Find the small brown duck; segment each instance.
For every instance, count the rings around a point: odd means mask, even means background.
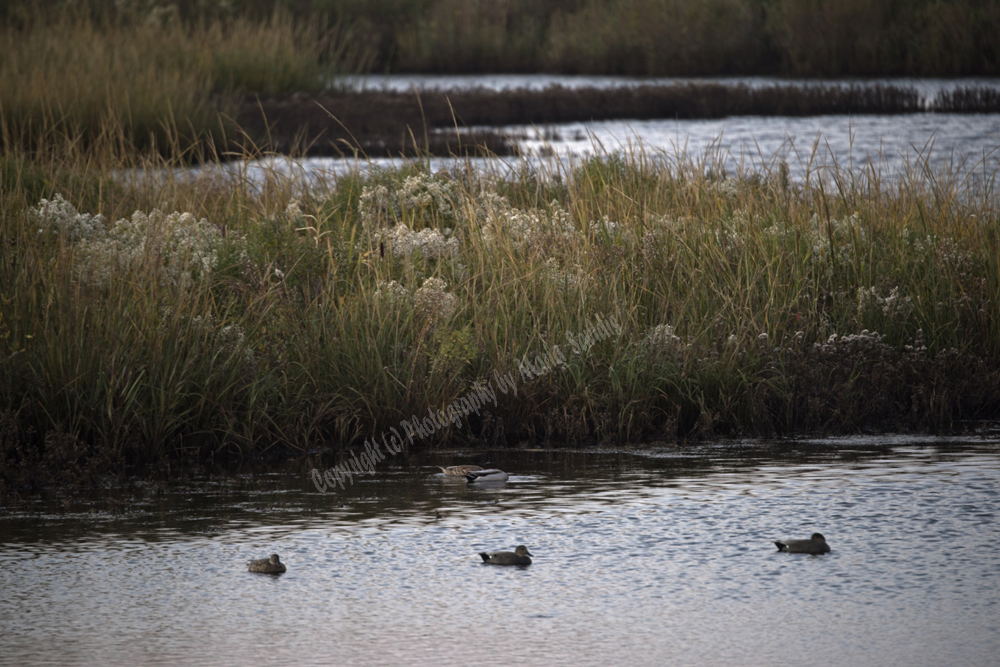
[[[286,572],[286,566],[280,562],[278,554],[272,554],[270,558],[254,560],[250,561],[248,565],[248,571],[257,573],[278,574]]]
[[[821,554],[830,552],[831,550],[823,535],[819,533],[813,533],[809,539],[790,540],[774,541],[779,551],[793,553]]]
[[[470,472],[483,470],[480,466],[472,465],[457,465],[448,467],[438,466],[443,472],[445,476],[465,477]]]
[[[532,556],[525,545],[518,545],[514,552],[482,552],[479,554],[483,559],[484,563],[496,565],[530,565],[532,562],[530,556]]]

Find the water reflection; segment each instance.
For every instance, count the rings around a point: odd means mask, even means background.
[[[808,660],[819,654],[846,664],[988,664],[999,647],[1000,564],[989,556],[996,540],[1000,493],[1000,448],[997,441],[885,440],[716,443],[704,446],[629,450],[446,452],[386,460],[376,474],[335,493],[319,494],[307,477],[308,459],[282,472],[195,479],[135,498],[122,513],[89,513],[43,504],[1,520],[3,548],[0,552],[0,654],[15,663],[202,664],[469,664],[472,646],[490,646],[489,661],[528,664],[770,664],[778,652],[784,660]],[[432,467],[463,463],[500,467],[513,475],[508,483],[483,489],[449,481]],[[807,536],[816,529],[825,534],[834,551],[818,557],[780,554],[770,540]],[[483,567],[478,551],[509,550],[523,542],[536,557],[530,568]],[[247,574],[245,561],[274,552],[289,566],[280,578]]]

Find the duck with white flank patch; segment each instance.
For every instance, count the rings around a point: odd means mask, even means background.
[[[532,556],[525,545],[518,545],[514,552],[482,552],[478,555],[482,557],[485,564],[502,565],[530,565],[532,562],[530,556]]]
[[[445,476],[465,477],[468,473],[482,470],[481,466],[471,465],[457,465],[448,467],[438,466]]]
[[[498,469],[487,469],[483,470],[471,471],[465,475],[469,483],[482,482],[501,482],[506,481],[510,478],[507,473]]]
[[[270,558],[254,560],[250,561],[248,565],[249,572],[273,574],[278,574],[286,572],[286,566],[280,562],[278,554],[272,554]]]
[[[819,533],[813,533],[809,539],[790,540],[774,541],[779,551],[793,553],[820,554],[827,553],[831,551],[830,547],[827,543],[823,535]]]

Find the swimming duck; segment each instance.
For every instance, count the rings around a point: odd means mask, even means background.
[[[479,554],[483,559],[484,563],[498,565],[530,565],[532,562],[530,556],[532,556],[525,545],[518,545],[514,552],[482,552]]]
[[[472,465],[459,465],[447,467],[439,466],[445,476],[457,476],[464,477],[470,472],[483,470],[480,466]]]
[[[822,534],[818,533],[813,533],[809,539],[774,541],[779,551],[793,553],[820,554],[830,552],[830,548]]]
[[[469,483],[480,482],[497,482],[506,481],[510,478],[507,473],[498,469],[480,469],[482,470],[471,471],[465,474]]]
[[[249,572],[274,574],[278,574],[286,572],[286,566],[280,562],[278,554],[272,554],[270,558],[264,559],[253,560],[249,562],[248,567]]]

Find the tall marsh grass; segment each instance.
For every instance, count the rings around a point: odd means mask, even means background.
[[[713,157],[671,159],[638,151],[606,154],[555,174],[525,166],[515,174],[459,168],[433,175],[419,164],[311,183],[274,173],[253,182],[241,170],[207,169],[190,178],[155,160],[123,177],[123,164],[109,151],[72,161],[64,157],[5,158],[0,184],[0,454],[7,488],[30,489],[43,471],[127,461],[358,443],[412,417],[443,409],[500,374],[513,376],[518,389],[416,446],[469,442],[598,442],[724,434],[956,428],[966,419],[995,418],[1000,404],[1000,226],[996,196],[960,179],[938,180],[921,165],[893,182],[839,168],[793,184],[781,164],[752,173],[727,173]],[[623,330],[580,344],[589,328],[613,318]]]
[[[94,18],[74,11],[53,16],[33,15],[24,21],[8,23],[0,32],[0,137],[6,150],[38,150],[80,142],[87,145],[113,140],[127,142],[126,151],[134,149],[180,154],[205,140],[226,149],[226,136],[234,134],[235,95],[321,90],[327,87],[330,76],[356,69],[364,60],[363,50],[355,50],[350,32],[336,27],[325,32],[314,23],[299,22],[280,10],[264,21],[240,18],[184,23],[171,13],[140,19]]]

